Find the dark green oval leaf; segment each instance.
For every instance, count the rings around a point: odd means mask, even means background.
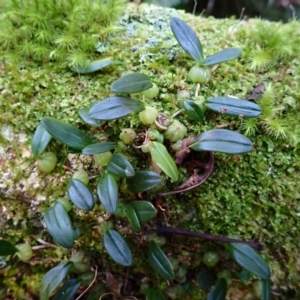
[[[127,94],[141,92],[148,89],[152,87],[153,85],[150,80],[149,77],[142,73],[130,73],[128,74],[123,76],[118,79],[112,83],[111,87],[111,91],[121,93],[129,93]]]
[[[131,177],[135,175],[135,172],[132,166],[128,160],[125,156],[125,155],[117,153],[114,153],[110,161],[107,166],[107,171],[112,174],[122,178],[127,178]]]
[[[172,17],[170,23],[171,29],[174,35],[178,42],[186,53],[190,55],[194,60],[198,62],[202,62],[204,59],[201,43],[199,39],[196,34],[190,26],[180,19],[175,17]]]
[[[74,243],[74,231],[72,227],[71,220],[65,208],[61,202],[57,201],[54,206],[49,208],[45,211],[44,218],[48,231],[55,240],[58,243],[62,246],[66,248],[72,248]]]
[[[149,147],[151,156],[153,161],[157,164],[162,171],[166,173],[166,175],[170,177],[173,181],[177,181],[179,176],[178,170],[176,165],[174,161],[163,144],[156,142],[151,142]]]
[[[206,66],[215,65],[225,61],[228,61],[234,59],[238,57],[242,54],[242,51],[240,49],[236,48],[227,48],[212,55],[207,57],[204,62]]]
[[[41,155],[49,143],[51,139],[51,135],[47,132],[42,124],[40,124],[36,129],[36,130],[32,139],[31,146],[32,152],[35,157],[37,157]]]
[[[117,210],[118,206],[118,186],[113,175],[107,173],[102,177],[99,180],[97,186],[97,191],[100,201],[108,213],[112,214]]]
[[[132,254],[130,249],[126,241],[122,235],[116,231],[111,229],[110,229],[105,233],[104,238],[104,245],[108,253],[114,261],[121,265],[126,266],[130,266],[132,263]]]
[[[18,250],[14,245],[9,242],[10,241],[5,240],[1,239],[3,240],[0,240],[0,256],[6,256],[16,254],[14,253],[18,252]]]
[[[256,117],[260,115],[261,113],[261,108],[255,103],[250,101],[229,97],[215,97],[209,99],[205,102],[205,106],[212,110],[220,113],[223,114],[235,116],[246,117]]]
[[[95,72],[114,63],[115,63],[119,62],[114,60],[109,59],[105,58],[107,59],[103,59],[90,62],[88,65],[82,67],[78,66],[72,66],[70,69],[75,72],[81,74],[85,74]]]
[[[85,107],[78,110],[78,113],[80,117],[84,122],[85,123],[91,126],[95,126],[96,127],[101,125],[102,121],[96,120],[92,118],[89,116],[89,112],[91,108],[91,106],[87,107]]]
[[[113,142],[100,142],[102,143],[98,143],[89,145],[82,150],[82,153],[88,155],[102,153],[115,149],[117,145],[117,143]]]
[[[249,246],[245,244],[239,243],[231,243],[229,247],[229,250],[230,254],[235,261],[242,267],[252,273],[256,276],[262,279],[266,280],[270,278],[270,271],[269,267],[259,254],[256,253],[254,249]]]
[[[131,204],[133,207],[137,216],[139,221],[142,223],[147,222],[153,219],[156,215],[157,211],[153,205],[153,204],[147,201],[141,200],[139,201],[133,201]]]
[[[243,153],[251,151],[252,147],[252,142],[247,138],[241,134],[233,131],[222,129],[214,129],[209,131],[208,131],[196,136],[197,137],[188,144],[190,148],[195,151],[209,151],[222,152],[230,154],[236,154]]]
[[[90,211],[93,210],[94,206],[94,201],[93,197],[91,193],[84,183],[83,183],[79,180],[75,179],[71,179],[70,183],[68,185],[67,190],[68,196],[73,203],[78,207],[86,211]]]
[[[40,299],[41,300],[48,300],[51,294],[55,289],[62,281],[66,276],[68,273],[72,265],[72,262],[68,261],[66,262],[61,264],[53,268],[46,273],[43,278],[41,282],[39,291]]]
[[[125,215],[129,221],[131,225],[134,232],[139,232],[141,231],[141,227],[140,222],[136,213],[133,207],[133,206],[126,204],[124,208]]]
[[[227,284],[226,280],[224,278],[220,278],[217,282],[216,284],[210,293],[207,299],[208,300],[225,300],[226,296]]]
[[[267,280],[262,280],[261,283],[261,292],[262,300],[271,300],[271,284],[269,279]]]
[[[93,143],[94,143],[94,139],[86,134],[75,127],[69,124],[63,122],[51,117],[46,117],[42,119],[42,124],[49,134],[56,139],[66,145],[72,148],[80,150]]]
[[[151,241],[149,244],[148,255],[148,259],[151,266],[155,271],[158,275],[165,279],[169,280],[173,280],[174,278],[174,274],[172,266],[166,255],[164,253],[157,245],[155,242]]]
[[[166,299],[162,296],[161,292],[158,291],[153,288],[150,288],[147,292],[146,296],[146,300],[164,300]]]
[[[183,104],[184,108],[191,119],[198,121],[202,121],[204,117],[204,114],[200,106],[192,100],[184,100]]]
[[[98,120],[111,120],[123,117],[133,113],[142,111],[144,108],[144,104],[137,100],[126,97],[118,96],[112,96],[101,101],[97,103],[90,109],[89,113],[89,117]]]
[[[133,177],[129,178],[126,179],[127,186],[130,191],[134,193],[136,193],[148,190],[155,186],[161,182],[161,178],[160,175],[154,172],[150,171],[137,171]]]
[[[52,300],[72,300],[75,295],[77,291],[80,286],[80,283],[78,279],[72,279],[64,283],[64,284],[56,293]]]
[[[215,273],[210,269],[202,269],[198,274],[196,279],[196,283],[199,288],[203,290],[209,290],[212,286],[214,284],[216,277]]]

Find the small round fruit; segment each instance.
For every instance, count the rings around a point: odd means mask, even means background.
[[[146,98],[151,99],[152,99],[158,96],[159,92],[159,89],[155,83],[153,83],[153,86],[151,88],[144,91],[142,93]]]
[[[132,143],[135,139],[137,136],[136,132],[132,129],[130,128],[127,128],[123,129],[119,136],[119,137],[123,143],[127,145]]]
[[[191,93],[186,90],[181,90],[177,92],[177,99],[178,101],[188,99],[190,99],[191,95],[189,94]]]
[[[261,296],[261,291],[262,287],[261,286],[261,281],[259,280],[257,280],[253,282],[252,287],[252,292],[254,296],[259,297]]]
[[[179,260],[177,258],[173,257],[168,257],[168,259],[170,262],[172,266],[174,272],[175,271],[178,269],[179,265]]]
[[[91,262],[91,258],[88,254],[81,250],[77,252],[72,254],[71,259],[70,257],[69,261],[73,262],[72,267],[72,269],[71,269],[73,272],[78,274],[87,272],[89,270]]]
[[[163,236],[159,236],[155,233],[152,233],[147,236],[147,240],[148,242],[153,241],[160,247],[164,245],[166,242],[166,238]]]
[[[61,202],[68,213],[72,208],[72,204],[69,199],[65,198],[58,198],[57,201]]]
[[[177,120],[174,120],[171,124],[167,129],[164,134],[165,138],[171,142],[176,142],[183,139],[187,132],[187,130],[186,126],[181,123]]]
[[[171,147],[173,151],[177,151],[176,152],[181,150],[182,144],[182,140],[180,140],[176,141],[174,144],[173,143]]]
[[[87,287],[93,280],[95,275],[94,276],[94,272],[88,271],[84,273],[79,276],[78,279],[80,282],[81,286]]]
[[[77,171],[73,174],[72,178],[75,179],[79,180],[86,185],[89,183],[89,178],[88,173],[84,170],[82,169]]]
[[[225,269],[224,270],[217,273],[217,277],[218,279],[223,278],[227,281],[227,282],[228,287],[231,283],[232,281],[232,275],[230,271],[231,270]]]
[[[54,169],[57,163],[57,158],[55,154],[56,153],[51,152],[47,152],[43,154],[42,154],[39,159],[38,162],[38,167],[42,172],[49,173]]]
[[[145,125],[149,125],[153,123],[156,119],[158,115],[158,112],[156,108],[148,106],[146,106],[144,110],[139,113],[139,118],[141,122]]]
[[[218,253],[211,251],[204,253],[203,259],[202,259],[204,264],[209,267],[213,267],[217,264],[219,260],[219,256]]]
[[[207,83],[210,79],[211,75],[210,70],[204,67],[200,67],[196,65],[197,66],[192,67],[192,68],[189,73],[188,76],[191,81],[195,83]]]
[[[145,153],[149,153],[150,151],[149,143],[144,144],[141,148],[142,152]]]
[[[109,151],[101,153],[97,154],[94,154],[94,159],[97,166],[102,167],[106,166],[109,162],[111,159],[112,155],[113,154]]]
[[[21,244],[15,245],[18,250],[17,255],[22,261],[26,261],[30,260],[33,254],[32,251],[31,245],[25,243]]]

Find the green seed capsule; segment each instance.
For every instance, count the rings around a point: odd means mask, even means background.
[[[72,178],[75,179],[79,180],[86,185],[87,185],[89,181],[89,177],[87,172],[84,170],[82,169],[77,171],[73,174]]]
[[[164,134],[164,137],[168,140],[172,142],[176,142],[183,139],[187,132],[187,128],[181,123],[177,120],[174,120],[170,126],[167,129]]]
[[[89,255],[83,251],[80,250],[79,252],[73,253],[70,259],[71,262],[73,262],[72,267],[72,271],[78,274],[81,273],[87,272],[89,270],[91,262],[91,258],[90,255]]]
[[[42,172],[49,173],[54,169],[57,163],[57,158],[55,154],[56,153],[51,152],[47,152],[43,154],[42,154],[39,159],[38,162],[38,167]]]
[[[147,240],[148,242],[153,241],[160,247],[164,245],[166,242],[166,240],[164,236],[159,236],[155,233],[152,233],[147,236]]]
[[[18,248],[17,256],[23,261],[27,261],[31,259],[32,255],[33,255],[31,246],[29,244],[23,243],[24,244],[20,244],[16,245],[17,250]]]
[[[153,83],[153,86],[149,89],[142,92],[142,93],[146,98],[151,99],[152,99],[158,96],[159,92],[159,89],[155,83]]]
[[[123,129],[119,136],[119,137],[123,143],[127,145],[132,143],[135,139],[137,135],[136,136],[136,132],[133,129],[129,128],[125,128],[127,129]]]
[[[148,106],[146,106],[144,110],[139,113],[139,118],[141,122],[145,125],[149,125],[153,123],[156,119],[158,115],[158,112],[156,108]]]
[[[58,201],[62,203],[68,213],[72,208],[72,204],[69,199],[65,198],[59,198],[55,201]]]
[[[94,154],[94,159],[97,166],[102,167],[106,166],[109,162],[111,160],[112,154],[110,151],[106,152],[97,154]]]
[[[231,284],[232,280],[232,275],[230,271],[231,270],[226,269],[222,271],[217,273],[217,277],[218,279],[223,278],[227,281],[227,285],[229,286]]]
[[[204,67],[200,67],[196,65],[197,66],[192,67],[192,68],[189,73],[188,76],[191,81],[195,83],[207,83],[210,79],[211,75],[210,70]]]
[[[203,259],[202,259],[204,264],[209,267],[213,267],[217,264],[219,260],[219,256],[218,253],[211,251],[204,253]]]

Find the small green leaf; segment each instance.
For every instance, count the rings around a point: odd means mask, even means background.
[[[111,87],[111,91],[121,93],[129,93],[127,94],[141,92],[148,89],[152,87],[153,85],[150,80],[149,77],[142,73],[130,73],[128,74],[123,76],[118,79],[112,83]]]
[[[194,60],[198,62],[202,62],[204,59],[201,43],[198,37],[192,28],[183,21],[181,19],[174,17],[172,17],[170,23],[171,29],[174,35],[178,42],[186,53],[190,55]]]
[[[63,122],[51,117],[42,118],[42,124],[48,133],[53,137],[64,144],[72,148],[80,150],[93,143],[94,143],[94,139],[86,134],[75,127],[69,124]]]
[[[40,124],[36,129],[36,130],[32,139],[31,146],[32,152],[35,157],[39,157],[43,152],[45,150],[51,139],[51,135],[47,132],[42,124]]]
[[[89,113],[89,117],[98,120],[111,120],[123,117],[128,115],[132,113],[141,112],[144,108],[144,104],[137,100],[126,97],[118,96],[112,96],[101,101],[97,103],[90,109]]]
[[[122,235],[116,231],[111,229],[110,229],[105,233],[104,238],[104,245],[108,253],[114,261],[121,265],[126,266],[130,266],[132,263],[132,254],[130,249],[126,241]]]
[[[270,270],[268,265],[267,264],[260,255],[256,253],[254,249],[253,249],[249,246],[245,244],[239,243],[231,243],[229,247],[229,251],[232,258],[242,267],[252,273],[256,276],[262,279],[268,280],[270,277]]]
[[[147,222],[153,219],[156,215],[157,211],[153,205],[153,204],[147,201],[141,200],[139,201],[133,201],[131,204],[133,207],[138,218],[141,223]]]
[[[84,183],[83,183],[79,180],[75,179],[71,179],[70,183],[68,185],[67,190],[68,196],[73,203],[78,207],[86,211],[90,211],[93,210],[94,206],[94,201],[93,197],[91,193]]]
[[[87,155],[103,153],[111,150],[115,149],[117,145],[117,143],[113,142],[100,142],[102,143],[98,143],[89,145],[82,150],[82,153]]]
[[[226,279],[222,278],[220,278],[217,282],[216,284],[210,293],[207,299],[208,300],[225,300],[226,296],[227,284]]]
[[[215,281],[216,277],[215,273],[210,269],[202,269],[198,274],[196,279],[196,283],[199,288],[203,290],[208,290],[211,288]]]
[[[271,283],[269,279],[265,280],[262,280],[261,283],[261,292],[262,300],[271,300]]]
[[[219,113],[228,115],[244,117],[256,117],[260,115],[261,113],[261,109],[257,104],[250,101],[229,97],[215,97],[209,99],[204,103],[206,107],[207,107],[212,110]]]
[[[3,240],[0,240],[0,256],[6,256],[16,254],[14,253],[18,252],[18,250],[14,245],[9,242],[10,241],[5,240],[1,239]]]
[[[73,300],[73,298],[75,295],[77,291],[80,286],[80,281],[77,279],[72,279],[64,283],[64,284],[56,293],[52,300]]]
[[[141,227],[140,222],[136,213],[132,205],[126,204],[124,208],[125,215],[129,221],[131,225],[134,232],[139,232],[141,231]]]
[[[39,291],[40,299],[41,300],[48,300],[51,294],[55,289],[62,281],[66,276],[68,273],[72,265],[72,262],[68,261],[66,262],[61,264],[53,268],[46,273],[43,278],[41,282]]]
[[[109,59],[105,58],[107,59],[103,59],[90,62],[88,65],[82,67],[78,66],[72,66],[70,69],[75,72],[81,74],[86,74],[90,73],[95,72],[104,68],[114,63],[115,63],[119,62],[114,60]]]
[[[228,61],[234,59],[238,57],[242,54],[242,51],[240,49],[236,48],[227,48],[212,55],[207,57],[204,62],[206,66],[215,65],[225,61]]]
[[[192,100],[184,100],[183,104],[184,108],[191,119],[198,121],[202,121],[204,117],[204,114],[200,106]]]
[[[162,171],[166,173],[166,175],[170,177],[173,181],[177,181],[179,176],[178,170],[176,165],[174,161],[163,144],[156,142],[151,142],[149,147],[151,156],[153,161],[157,164]]]
[[[136,193],[145,191],[150,189],[155,186],[161,182],[161,178],[160,175],[154,172],[150,171],[137,171],[133,177],[129,178],[126,179],[127,186],[129,190],[133,193]]]
[[[174,278],[174,274],[172,266],[166,255],[164,253],[157,245],[155,242],[151,241],[149,244],[148,255],[148,259],[151,266],[155,271],[158,275],[165,279],[169,280],[173,280]]]
[[[97,191],[100,201],[108,213],[112,214],[117,210],[118,206],[118,186],[113,175],[107,173],[102,177],[99,179],[97,187]]]
[[[52,237],[62,246],[66,248],[72,248],[74,243],[75,234],[71,224],[71,220],[65,208],[61,202],[57,201],[54,206],[49,208],[45,211],[44,218],[47,228]]]
[[[90,107],[85,107],[78,110],[78,113],[80,117],[84,122],[85,123],[91,126],[93,126],[97,127],[101,125],[102,121],[96,120],[92,118],[89,116],[89,112],[92,106],[88,106]]]
[[[214,129],[203,133],[195,137],[195,139],[190,142],[189,145],[190,148],[195,151],[209,151],[222,152],[232,154],[238,154],[247,152],[251,151],[252,147],[252,142],[247,138],[241,134],[233,131],[222,129]]]
[[[112,174],[122,178],[127,178],[131,177],[135,175],[135,172],[132,166],[128,160],[125,156],[125,155],[117,153],[114,153],[110,161],[107,166],[107,171]]]
[[[146,300],[162,300],[166,299],[162,296],[161,292],[158,291],[153,288],[150,288],[147,292],[146,296]]]

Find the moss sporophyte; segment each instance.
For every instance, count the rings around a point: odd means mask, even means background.
[[[32,254],[42,274],[38,279],[40,299],[48,299],[53,293],[55,299],[69,299],[84,292],[83,286],[89,286],[86,292],[97,299],[109,291],[118,297],[130,296],[157,299],[163,296],[170,298],[215,299],[227,295],[232,299],[232,290],[242,290],[243,295],[260,281],[262,299],[271,299],[270,286],[276,282],[277,271],[270,247],[272,242],[286,239],[277,231],[280,223],[294,235],[287,217],[287,206],[297,207],[288,194],[292,194],[294,174],[299,167],[296,153],[291,151],[298,143],[298,132],[281,123],[294,101],[287,99],[281,105],[273,95],[280,87],[275,83],[269,83],[262,79],[254,84],[259,73],[245,72],[245,68],[256,71],[249,64],[250,55],[240,41],[251,38],[243,27],[229,40],[219,37],[221,42],[216,43],[211,34],[205,37],[206,51],[214,54],[205,56],[192,19],[186,23],[173,12],[166,10],[167,15],[158,26],[150,14],[163,11],[154,7],[130,5],[119,26],[126,24],[125,36],[135,43],[137,9],[140,16],[139,22],[173,32],[165,42],[153,33],[152,40],[142,34],[139,47],[124,42],[122,48],[115,31],[108,40],[117,50],[110,52],[110,57],[81,62],[69,62],[72,73],[52,76],[51,80],[66,80],[65,89],[57,90],[60,98],[70,93],[73,100],[56,101],[50,112],[42,109],[31,115],[30,129],[39,121],[31,142],[32,152],[38,168],[37,182],[42,182],[46,200],[38,211],[43,213],[43,220],[46,230],[32,226],[39,246],[31,246],[32,237],[24,242],[8,233],[0,243],[6,250],[1,255],[17,255],[21,260],[33,262]],[[19,296],[23,289],[15,287],[13,269],[5,269],[5,286],[12,286],[11,290],[4,288],[6,292]],[[253,99],[245,100],[255,86],[263,81],[266,88]],[[9,67],[19,88],[23,76],[28,72]],[[41,267],[36,252],[40,248],[50,259],[49,265]],[[267,224],[262,218],[260,211],[277,213]],[[29,97],[48,97],[44,88],[38,88]],[[150,58],[149,45],[155,41],[157,49],[155,61]],[[200,18],[201,27],[205,33],[212,20]],[[194,67],[181,51],[179,45],[197,63]],[[262,250],[262,242],[265,246],[264,259],[253,249]],[[9,217],[18,225],[17,217],[5,208]],[[145,49],[146,62],[140,65],[141,55]],[[131,50],[130,55],[121,55],[117,52],[126,52],[125,45]],[[124,266],[129,271],[130,279],[123,277]],[[273,46],[276,53],[276,43],[264,46],[259,39],[260,48]],[[286,251],[292,250],[292,242],[287,241]],[[168,66],[165,71],[159,65],[159,60]],[[228,238],[240,234],[244,239]],[[276,146],[276,138],[281,139],[281,146]],[[272,284],[270,278],[269,263],[272,267]],[[32,157],[28,165],[35,169]],[[18,146],[11,143],[11,152]],[[23,230],[15,236],[25,236]],[[123,289],[112,288],[117,283]],[[224,249],[216,241],[224,242]],[[196,243],[192,236],[201,238]],[[276,59],[285,59],[279,53]],[[279,176],[288,178],[289,184]],[[275,171],[269,174],[270,165]],[[173,61],[166,63],[166,56]],[[252,141],[242,133],[251,136]],[[286,141],[292,141],[288,148]],[[285,149],[285,156],[279,149]],[[282,168],[288,164],[290,169]]]

